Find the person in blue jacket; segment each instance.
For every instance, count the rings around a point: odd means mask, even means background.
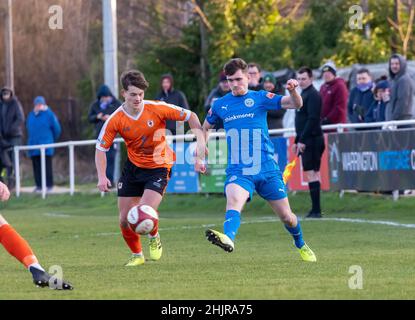
[[[26,124],[28,135],[28,145],[33,145],[48,144],[56,142],[61,133],[61,127],[56,116],[47,105],[44,97],[39,96],[34,99],[34,109],[29,113]],[[42,187],[41,174],[41,164],[40,149],[36,150],[30,150],[28,153],[32,160],[33,166],[34,176],[36,187],[34,192],[40,192]],[[53,179],[52,158],[54,154],[54,149],[49,147],[46,151],[46,184],[48,192],[52,190],[54,184]]]

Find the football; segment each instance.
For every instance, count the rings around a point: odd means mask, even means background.
[[[152,232],[158,225],[158,212],[150,206],[146,205],[142,205],[140,206],[135,206],[128,211],[127,219],[130,226],[132,230],[141,235],[146,235]]]

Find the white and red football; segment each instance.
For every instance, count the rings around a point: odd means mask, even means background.
[[[155,209],[150,206],[146,205],[142,205],[140,206],[135,206],[131,208],[127,215],[127,220],[132,230],[141,235],[146,235],[150,233],[155,230],[158,225],[158,213]]]

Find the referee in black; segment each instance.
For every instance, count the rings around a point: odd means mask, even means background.
[[[301,67],[297,73],[297,80],[302,91],[301,96],[303,100],[303,107],[296,112],[295,122],[296,134],[295,144],[293,146],[293,150],[295,154],[301,154],[303,169],[308,180],[310,194],[312,202],[312,208],[306,217],[309,218],[321,218],[320,193],[320,169],[321,159],[325,146],[323,134],[321,127],[320,118],[322,103],[320,95],[313,85],[313,79],[312,70],[307,67]]]

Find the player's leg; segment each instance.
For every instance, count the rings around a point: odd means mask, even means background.
[[[158,231],[158,225],[149,235],[149,246],[150,260],[156,261],[160,259],[162,255],[162,247],[160,235]],[[151,207],[157,211],[162,199],[162,194],[156,191],[150,189],[146,189],[140,201],[140,205],[147,205]]]
[[[48,287],[55,289],[71,290],[73,289],[72,285],[62,280],[62,285],[57,285],[53,282],[49,281],[51,277],[42,267],[39,263],[31,248],[25,239],[21,237],[13,227],[9,225],[2,215],[0,215],[0,242],[9,254],[13,256],[25,266],[31,273],[35,284],[40,287]]]
[[[130,249],[132,253],[131,259],[127,262],[126,266],[135,266],[143,264],[145,261],[144,256],[142,251],[142,247],[139,235],[132,230],[129,226],[127,218],[128,213],[130,209],[139,204],[141,197],[122,197],[118,196],[119,219],[120,227],[122,235],[127,245]]]
[[[277,171],[272,171],[258,176],[255,180],[255,186],[258,193],[261,197],[267,200],[273,210],[283,223],[286,229],[293,237],[295,246],[297,247],[303,260],[308,261],[316,261],[316,257],[309,247],[305,244],[300,223],[296,216],[291,210],[286,191],[286,187],[283,181],[281,172]]]
[[[168,168],[158,168],[154,169],[147,170],[143,172],[143,178],[145,181],[144,193],[140,202],[140,205],[148,205],[157,211],[161,202],[171,176],[171,170]],[[156,261],[160,259],[162,255],[162,245],[160,235],[157,226],[149,235],[149,251],[151,260]]]
[[[224,233],[222,233],[212,229],[208,229],[206,232],[207,240],[228,252],[232,252],[234,249],[234,241],[240,225],[241,213],[244,206],[248,199],[252,196],[252,192],[247,190],[253,190],[252,182],[247,179],[245,182],[242,178],[238,177],[238,183],[232,183],[226,184],[225,191],[227,201],[224,228]]]
[[[312,250],[308,247],[304,240],[301,226],[299,221],[297,217],[291,210],[287,196],[285,198],[278,200],[270,200],[268,201],[273,210],[284,224],[285,228],[293,237],[295,246],[297,247],[303,260],[305,261],[314,262],[316,261],[316,257]]]

